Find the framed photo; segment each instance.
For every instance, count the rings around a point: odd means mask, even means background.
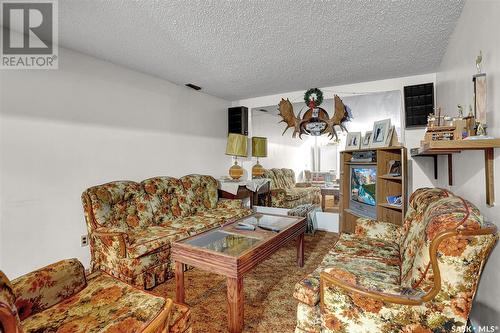
[[[398,177],[401,176],[401,162],[397,160],[389,160],[388,165],[388,176]]]
[[[391,128],[391,120],[389,119],[385,119],[383,120],[377,121],[374,123],[372,135],[370,143],[370,147],[383,147],[387,146],[387,143]]]
[[[360,148],[361,138],[361,132],[350,132],[347,135],[345,151],[351,150],[357,150]]]
[[[367,131],[363,137],[362,138],[361,144],[361,148],[368,148],[370,147],[370,143],[373,131]]]

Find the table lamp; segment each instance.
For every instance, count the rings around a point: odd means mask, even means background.
[[[230,155],[235,157],[235,161],[233,166],[229,170],[229,174],[232,179],[239,179],[243,174],[243,168],[237,164],[237,156],[247,157],[247,136],[240,134],[233,133],[229,133],[227,141],[226,151],[226,155]]]
[[[265,170],[264,169],[259,163],[259,157],[267,157],[267,138],[265,137],[252,137],[252,155],[253,157],[257,157],[257,162],[252,168],[252,174],[253,178],[255,178],[263,176]]]

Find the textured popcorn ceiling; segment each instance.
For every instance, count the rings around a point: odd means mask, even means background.
[[[202,87],[204,92],[230,100],[304,89],[426,73],[436,71],[465,0],[331,1],[275,1],[171,0],[167,1],[97,0],[59,0],[59,29],[61,45],[90,55],[180,84],[193,83]]]

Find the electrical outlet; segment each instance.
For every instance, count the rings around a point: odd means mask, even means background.
[[[89,242],[88,235],[82,235],[81,238],[81,247],[89,246],[88,245]]]

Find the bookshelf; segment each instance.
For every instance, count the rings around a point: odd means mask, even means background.
[[[359,217],[363,217],[359,213],[349,209],[350,193],[350,165],[372,165],[376,166],[377,173],[376,190],[376,212],[377,220],[392,223],[399,225],[403,223],[407,208],[407,152],[406,147],[396,146],[383,148],[358,150],[359,151],[372,151],[376,152],[377,162],[351,162],[353,151],[347,151],[341,152],[340,175],[340,232],[350,233],[354,232],[356,221]],[[389,176],[389,160],[401,161],[401,176]],[[389,205],[385,198],[390,195],[401,195],[403,204],[400,206]]]

